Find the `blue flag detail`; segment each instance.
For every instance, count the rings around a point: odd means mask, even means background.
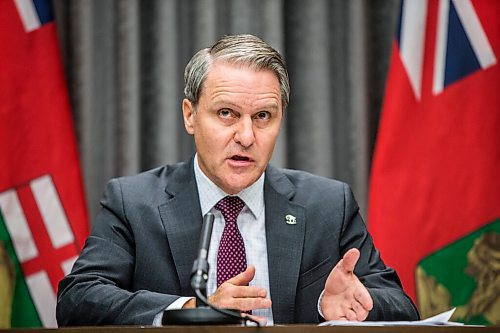
[[[50,0],[33,0],[33,3],[35,7],[37,13],[40,20],[41,25],[54,21],[54,17],[52,9],[52,4]]]
[[[457,81],[474,72],[481,69],[481,66],[474,51],[453,3],[451,1],[449,16],[447,46],[444,82],[444,88],[453,82]]]

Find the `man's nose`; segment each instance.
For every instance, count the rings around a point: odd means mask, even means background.
[[[242,117],[238,122],[234,138],[235,142],[246,148],[251,146],[255,140],[255,135],[254,131],[253,124],[251,117]]]

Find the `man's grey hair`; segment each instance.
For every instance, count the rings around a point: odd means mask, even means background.
[[[219,61],[239,65],[244,65],[256,70],[269,70],[274,72],[279,82],[283,109],[288,105],[289,99],[290,88],[288,75],[284,59],[281,54],[261,39],[255,36],[247,34],[233,35],[226,36],[217,41],[213,46],[198,51],[191,59],[185,68],[184,77],[185,84],[184,91],[185,97],[196,106],[202,93],[203,86],[211,66],[215,61]]]

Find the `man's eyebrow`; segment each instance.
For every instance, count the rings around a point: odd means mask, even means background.
[[[227,106],[239,107],[239,105],[238,104],[231,101],[222,99],[217,99],[219,100],[215,100],[214,103],[215,106],[218,107],[222,105]]]
[[[278,111],[279,109],[279,108],[278,104],[274,103],[269,103],[271,104],[266,104],[262,107],[258,108],[261,109],[265,110],[269,109],[272,109]]]

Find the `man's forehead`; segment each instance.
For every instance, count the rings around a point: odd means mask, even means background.
[[[248,93],[250,98],[254,100],[262,100],[257,107],[261,108],[274,109],[280,110],[282,105],[282,92],[278,77],[275,72],[269,69],[261,69],[248,63],[235,63],[219,60],[213,62],[210,66],[200,91],[200,99],[203,97],[208,98],[214,103],[222,104],[231,102],[231,97],[224,93]],[[263,75],[274,78],[270,80],[263,80]],[[254,83],[259,81],[259,85]],[[239,75],[241,69],[241,78]]]

